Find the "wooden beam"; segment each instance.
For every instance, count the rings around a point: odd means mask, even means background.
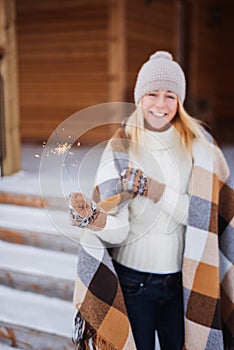
[[[109,102],[126,102],[126,61],[127,63],[126,56],[126,0],[109,0],[109,18],[108,43],[109,47],[108,68],[109,85],[108,92],[108,96]]]
[[[4,137],[1,138],[0,144],[4,149],[4,156],[1,162],[1,175],[10,175],[20,170],[21,163],[20,150],[19,116],[19,104],[18,81],[17,56],[15,18],[15,0],[0,0],[0,45],[3,49],[4,54],[0,64],[0,74],[2,82],[2,88],[3,92],[2,97],[4,108],[1,105],[1,110],[4,114],[2,119],[4,120]]]
[[[177,59],[180,64],[183,68],[187,76],[189,76],[190,70],[190,63],[191,41],[191,19],[192,21],[191,12],[191,1],[187,0],[177,0],[177,48],[176,53]]]

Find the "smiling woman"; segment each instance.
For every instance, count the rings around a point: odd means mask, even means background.
[[[93,200],[98,204],[95,208],[105,220],[100,221],[96,212],[92,215],[92,202],[81,194],[73,193],[71,197],[71,213],[80,217],[72,223],[79,226],[87,219],[82,236],[86,245],[78,262],[79,277],[76,284],[74,301],[78,310],[75,321],[74,340],[79,350],[81,344],[106,344],[99,349],[120,349],[155,350],[155,330],[158,334],[161,350],[204,349],[228,350],[232,340],[231,328],[227,320],[231,319],[231,294],[233,283],[231,276],[231,255],[228,248],[233,235],[233,207],[225,205],[234,202],[233,188],[228,167],[222,153],[211,136],[198,121],[187,114],[183,106],[186,89],[185,78],[182,68],[173,59],[170,53],[158,51],[142,66],[138,74],[135,89],[135,110],[111,139],[105,149],[97,172]],[[96,245],[98,237],[104,246],[111,247],[111,256],[104,252],[100,265],[88,252],[87,243],[92,238]],[[99,208],[99,203],[115,195],[120,195],[114,207],[105,209]],[[123,328],[117,315],[122,316],[119,310],[128,317],[131,327],[126,324]],[[90,270],[92,264],[98,268],[88,277],[83,273]],[[122,291],[126,309],[122,308],[122,300],[119,294],[120,286]],[[135,343],[130,345],[131,328]],[[84,300],[80,303],[79,292],[85,295]],[[107,284],[106,288],[100,288],[101,282]],[[111,329],[119,331],[116,338]],[[92,317],[90,315],[92,301]]]

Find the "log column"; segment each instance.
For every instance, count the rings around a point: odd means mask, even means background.
[[[126,5],[125,0],[109,0],[109,27],[108,31],[109,45],[108,75],[109,79],[109,98],[108,98],[110,102],[125,102],[126,96],[126,55]]]
[[[15,0],[0,0],[0,47],[2,51],[2,57],[0,63],[1,91],[1,138],[0,142],[1,152],[1,176],[10,175],[20,170],[21,163],[19,121],[19,104],[18,81],[17,56],[15,19]]]

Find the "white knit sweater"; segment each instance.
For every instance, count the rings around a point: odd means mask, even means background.
[[[146,131],[147,145],[137,156],[133,152],[129,151],[129,158],[133,167],[142,169],[148,176],[166,184],[166,188],[159,202],[155,203],[151,200],[139,195],[136,197],[118,213],[113,215],[108,215],[106,227],[101,231],[95,233],[113,247],[112,254],[115,260],[124,265],[141,271],[145,271],[155,273],[167,273],[181,271],[184,244],[185,226],[187,222],[189,199],[187,194],[188,186],[192,165],[192,160],[181,144],[180,138],[173,126],[165,132],[156,132]],[[103,155],[97,178],[97,183],[118,176],[117,172],[110,160],[111,154],[107,151]]]

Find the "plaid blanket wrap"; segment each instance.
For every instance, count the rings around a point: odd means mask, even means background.
[[[234,270],[233,266],[234,250],[234,221],[233,217],[234,207],[233,183],[231,181],[228,166],[221,151],[209,134],[205,132],[209,145],[205,146],[198,140],[194,140],[192,149],[193,157],[193,165],[189,188],[190,201],[189,210],[189,219],[187,227],[182,271],[183,277],[185,328],[185,339],[184,350],[227,350],[234,349],[234,315],[233,311],[234,291]],[[74,330],[79,333],[76,343],[77,349],[94,349],[107,350],[136,349],[132,334],[119,283],[108,249],[94,233],[86,230],[85,239],[81,244],[78,256],[78,264],[77,275],[74,292],[74,304],[77,310]],[[113,152],[113,162],[119,173],[128,166],[128,141],[123,128],[120,128],[110,142]],[[114,185],[118,179],[114,179],[107,183],[102,183],[95,189],[94,197],[97,202],[113,195]],[[120,193],[120,198],[117,209],[125,199],[124,193]]]

